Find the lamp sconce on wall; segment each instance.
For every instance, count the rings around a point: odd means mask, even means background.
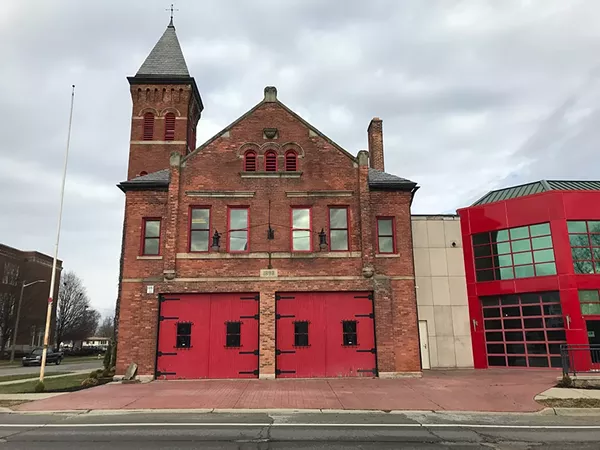
[[[328,249],[328,245],[326,237],[327,237],[325,232],[324,231],[323,227],[322,229],[319,233],[319,246],[321,251],[326,250]]]
[[[219,251],[220,249],[220,240],[221,236],[216,229],[215,232],[212,238],[212,247],[211,247],[213,251]]]

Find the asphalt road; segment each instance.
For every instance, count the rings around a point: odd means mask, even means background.
[[[456,449],[532,449],[557,450],[571,447],[579,450],[597,449],[600,438],[600,426],[597,418],[518,415],[503,416],[499,415],[477,416],[430,413],[389,414],[283,413],[263,414],[232,413],[204,414],[124,413],[120,414],[36,415],[0,414],[0,449],[25,450],[77,448],[82,449],[221,449],[261,450],[268,449]]]
[[[47,363],[45,373],[50,374],[53,372],[62,372],[84,370],[90,370],[102,368],[103,364],[102,360],[97,361],[93,360],[88,362],[69,363],[68,361],[63,361],[60,365],[48,364]],[[32,366],[26,367],[18,366],[0,367],[0,376],[28,374],[30,373],[34,375],[39,373],[41,367],[39,366]]]

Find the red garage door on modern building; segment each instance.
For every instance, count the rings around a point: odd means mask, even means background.
[[[192,294],[163,296],[160,303],[158,348],[157,357],[157,378],[175,379],[222,378],[258,378],[258,322],[259,295],[252,293],[247,294],[229,293],[227,294]]]
[[[276,373],[278,377],[306,378],[315,377],[344,377],[377,376],[374,325],[373,296],[368,292],[298,292],[296,293],[277,293],[276,298]]]

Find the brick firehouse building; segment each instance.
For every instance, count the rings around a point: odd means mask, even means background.
[[[128,176],[119,186],[126,198],[118,309],[118,351],[117,374],[123,374],[130,363],[137,363],[139,377],[159,379],[394,376],[421,373],[420,365],[410,211],[417,184],[384,171],[382,121],[375,117],[368,126],[368,150],[350,154],[279,101],[275,87],[265,87],[263,100],[196,149],[196,127],[204,107],[195,80],[190,76],[172,22],[133,78],[128,78],[133,104]]]

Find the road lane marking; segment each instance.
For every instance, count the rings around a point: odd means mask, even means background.
[[[412,424],[371,424],[359,423],[355,424],[349,423],[297,423],[295,424],[289,423],[179,423],[160,422],[162,423],[94,423],[86,424],[82,423],[72,424],[60,423],[38,424],[0,424],[0,428],[106,428],[110,427],[119,428],[150,427],[202,427],[206,428],[213,427],[285,427],[289,428],[294,427],[345,428],[476,428],[499,429],[524,429],[569,430],[600,430],[600,425],[505,425],[483,424],[452,424],[448,423],[440,424],[422,424],[418,423]]]

